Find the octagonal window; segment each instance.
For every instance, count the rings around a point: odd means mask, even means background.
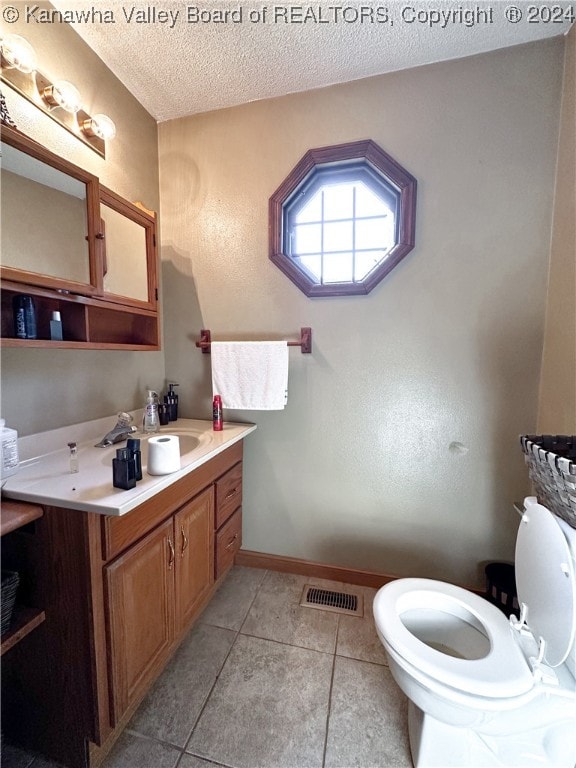
[[[330,296],[368,293],[414,246],[416,181],[371,140],[325,148],[308,152],[270,200],[270,258],[307,296]]]

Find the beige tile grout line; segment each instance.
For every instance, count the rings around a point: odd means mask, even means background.
[[[325,768],[327,744],[328,739],[332,697],[335,666],[337,655],[336,653],[338,645],[338,640],[340,628],[340,621],[341,617],[339,614],[338,618],[334,648],[331,674],[327,708],[323,750],[322,759],[322,768]]]
[[[212,762],[216,765],[222,765],[226,768],[234,768],[234,766],[225,766],[227,764],[217,763],[209,758],[191,752],[187,752],[187,747],[191,740],[197,726],[202,716],[210,698],[219,679],[221,673],[234,647],[243,626],[265,580],[269,570],[265,570],[262,579],[248,608],[240,626],[235,632],[235,637],[223,662],[207,695],[200,711],[191,730],[181,755],[175,768],[176,768],[182,759],[182,754],[187,753],[207,761]]]

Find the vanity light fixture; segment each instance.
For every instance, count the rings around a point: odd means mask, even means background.
[[[37,67],[37,55],[32,45],[24,38],[18,35],[12,34],[8,34],[2,38],[2,68],[10,69],[14,68],[23,73],[28,74],[32,73]]]
[[[76,114],[82,107],[81,95],[77,88],[70,82],[61,80],[43,88],[41,95],[45,102],[51,107],[60,107],[67,112],[71,114]]]
[[[38,70],[37,57],[33,47],[25,38],[15,34],[7,34],[0,37],[1,62],[2,66],[1,79],[38,108],[103,157],[105,157],[106,142],[112,140],[116,134],[116,128],[113,121],[107,116],[102,114],[91,116],[82,107],[82,97],[77,88],[71,83],[65,80],[52,81]]]
[[[98,114],[82,121],[81,130],[89,136],[95,136],[105,141],[113,139],[116,134],[116,127],[113,121],[107,116],[103,114]]]

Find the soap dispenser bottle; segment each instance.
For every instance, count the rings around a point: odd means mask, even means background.
[[[158,394],[153,390],[148,390],[143,419],[143,433],[150,434],[159,432]]]

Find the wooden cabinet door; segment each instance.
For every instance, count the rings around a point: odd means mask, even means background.
[[[213,571],[213,524],[214,492],[211,486],[179,510],[174,519],[176,547],[176,632],[178,633],[186,628],[214,582]]]
[[[107,592],[108,649],[111,674],[112,712],[113,724],[116,725],[129,705],[145,691],[167,658],[174,638],[174,576],[176,565],[173,531],[173,519],[171,518],[153,531],[141,541],[104,569]]]

